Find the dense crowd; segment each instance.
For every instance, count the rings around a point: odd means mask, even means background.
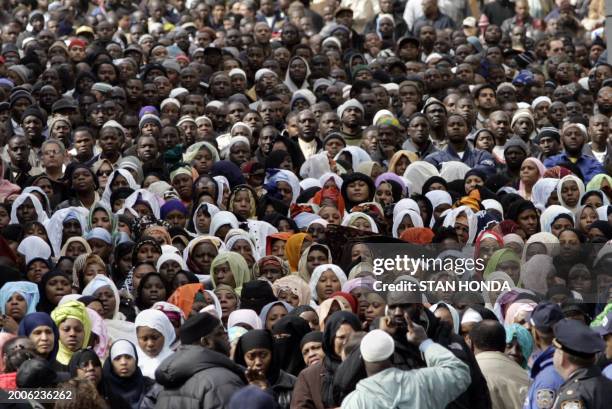
[[[391,408],[514,409],[603,409],[612,401],[612,143],[612,66],[607,61],[604,0],[319,0],[314,2],[281,0],[145,0],[141,1],[5,0],[0,15],[0,407],[115,409],[387,409]],[[11,400],[15,390],[70,390],[71,398]],[[391,263],[396,259],[424,261],[412,270]]]

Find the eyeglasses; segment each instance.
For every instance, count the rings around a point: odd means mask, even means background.
[[[97,174],[98,177],[103,176],[111,176],[109,175],[113,172],[110,170],[108,171],[98,171]]]

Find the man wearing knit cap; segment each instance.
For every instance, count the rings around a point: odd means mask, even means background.
[[[358,145],[362,137],[362,124],[365,111],[362,104],[357,99],[350,99],[336,109],[341,121],[341,132],[349,145]]]
[[[354,392],[350,393],[342,402],[342,409],[362,409],[391,408],[406,409],[410,408],[421,409],[445,407],[467,389],[471,381],[469,367],[445,348],[428,339],[424,327],[410,321],[408,325],[408,330],[405,336],[408,341],[418,347],[424,355],[428,368],[405,371],[394,367],[390,359],[395,351],[394,339],[384,330],[372,330],[361,341],[360,350],[368,377],[358,383]]]
[[[186,408],[191,407],[219,409],[228,407],[232,395],[246,384],[244,370],[228,358],[230,347],[227,335],[220,320],[213,315],[206,313],[199,313],[190,317],[180,328],[180,335],[181,345],[177,351],[161,363],[155,372],[155,376],[158,383],[163,386],[163,390],[158,395],[156,407],[163,408]]]
[[[534,141],[539,145],[541,152],[538,158],[543,162],[547,159],[560,153],[561,145],[561,137],[558,129],[551,127],[542,127]]]

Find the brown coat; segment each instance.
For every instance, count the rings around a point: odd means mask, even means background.
[[[321,393],[324,370],[322,363],[320,362],[301,371],[298,376],[294,387],[290,409],[325,409],[322,400],[322,395]]]

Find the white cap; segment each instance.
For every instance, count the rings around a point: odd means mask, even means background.
[[[365,335],[360,344],[360,350],[362,357],[365,362],[379,362],[388,359],[394,352],[395,345],[392,337],[386,332],[382,330],[376,329]]]

